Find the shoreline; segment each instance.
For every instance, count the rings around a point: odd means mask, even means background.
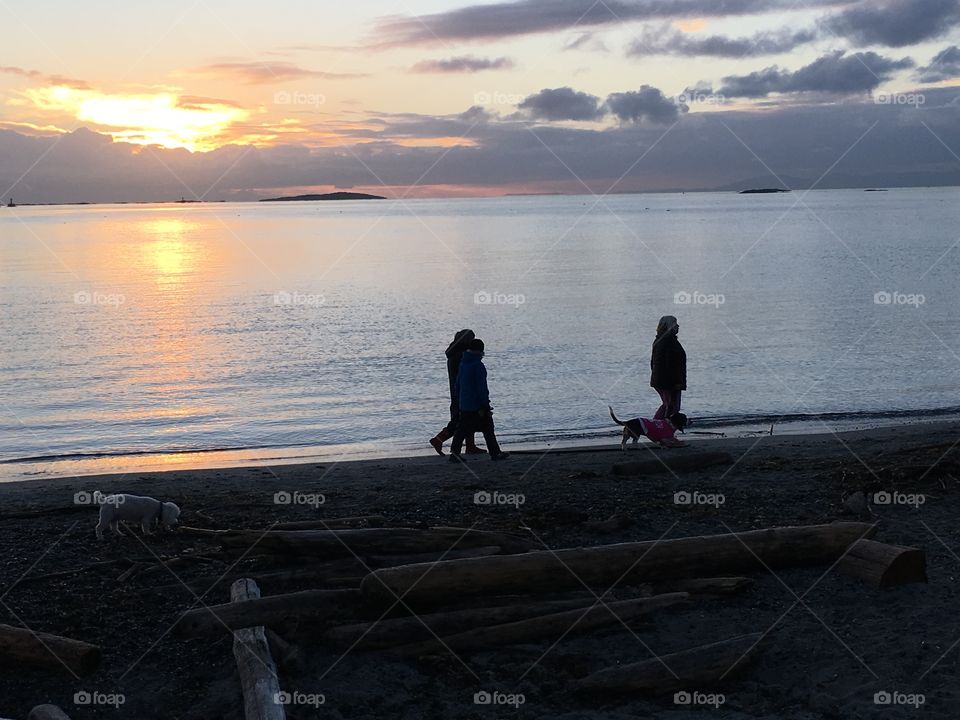
[[[380,440],[343,445],[192,450],[162,452],[82,454],[61,458],[11,459],[0,462],[0,487],[10,483],[115,475],[153,473],[166,471],[203,472],[303,465],[334,462],[377,462],[437,457],[426,443]],[[886,416],[855,415],[830,422],[823,418],[776,424],[770,437],[778,439],[797,437],[807,438],[887,429],[947,425],[960,422],[955,407],[934,411],[899,411]],[[510,452],[534,453],[579,450],[586,452],[619,447],[620,432],[615,428],[601,430],[569,431],[546,443],[541,437],[530,439],[504,434],[501,438],[502,445]],[[707,423],[695,426],[683,439],[697,443],[722,443],[768,436],[767,431],[758,428],[770,418],[759,418],[754,423]]]
[[[919,447],[953,438],[960,446],[960,420],[939,420],[833,432],[769,435],[765,433],[739,437],[715,437],[681,436],[689,447],[678,449],[659,448],[642,438],[638,445],[629,444],[626,451],[621,451],[619,432],[614,440],[583,444],[572,441],[546,447],[532,443],[518,443],[505,446],[515,458],[543,458],[553,456],[610,456],[611,463],[642,459],[653,454],[689,454],[704,450],[732,453],[735,458],[789,451],[819,460],[845,454],[852,458],[856,448],[863,446],[874,453],[886,446],[901,448]],[[171,467],[167,465],[133,468],[126,470],[0,480],[0,496],[13,488],[34,486],[38,490],[58,485],[91,487],[100,481],[107,487],[130,482],[132,478],[162,481],[175,479],[204,481],[230,473],[238,478],[265,475],[297,477],[319,467],[327,471],[336,467],[355,469],[361,476],[371,467],[394,467],[430,470],[439,467],[448,469],[447,456],[439,457],[434,452],[421,449],[399,454],[385,454],[369,457],[356,457],[344,452],[277,461],[269,458],[243,464]],[[468,466],[477,470],[491,464],[486,456],[468,459]],[[508,471],[513,469],[509,462],[497,466]]]

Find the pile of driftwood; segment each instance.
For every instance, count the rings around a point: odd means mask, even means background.
[[[279,560],[323,558],[323,562],[267,571],[234,581],[229,603],[190,610],[183,615],[175,629],[182,637],[232,631],[248,718],[284,717],[274,698],[281,689],[273,656],[277,654],[281,666],[297,648],[283,632],[294,619],[310,619],[317,631],[297,636],[339,651],[382,653],[404,658],[495,650],[519,643],[556,640],[570,633],[585,633],[625,624],[672,606],[738,593],[753,583],[747,574],[800,566],[831,565],[878,588],[926,580],[924,552],[872,541],[875,527],[860,523],[836,523],[827,525],[777,528],[741,533],[549,550],[530,538],[513,533],[454,528],[384,528],[304,529],[260,531],[186,529],[228,548],[272,554]],[[746,665],[761,647],[762,633],[753,632],[655,659],[596,672],[576,682],[574,691],[662,693],[713,686]],[[257,583],[282,579],[306,580],[313,588],[261,597]],[[634,596],[613,600],[604,594],[615,585],[620,593],[630,588]]]
[[[179,531],[220,546],[219,551],[193,557],[190,562],[224,553],[257,556],[264,570],[245,569],[239,574],[195,578],[183,584],[201,594],[223,582],[230,582],[230,602],[187,610],[174,627],[180,638],[231,633],[247,718],[284,718],[279,671],[317,644],[341,652],[373,652],[414,659],[425,656],[495,650],[519,643],[552,642],[570,634],[626,625],[665,608],[736,594],[753,584],[748,575],[801,566],[827,565],[880,589],[926,580],[924,551],[893,546],[871,540],[876,527],[862,523],[773,528],[748,532],[548,550],[531,537],[511,532],[453,528],[390,528],[380,516],[290,524],[265,531],[183,528]],[[747,632],[720,642],[591,674],[574,683],[575,692],[661,693],[714,686],[746,665],[761,648],[762,633]],[[90,672],[99,661],[99,648],[76,640],[0,625],[0,657],[47,667],[63,666],[80,675]],[[260,585],[307,588],[261,596]],[[599,531],[625,525],[621,516],[593,525]]]

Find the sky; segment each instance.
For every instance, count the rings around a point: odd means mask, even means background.
[[[960,184],[960,0],[367,0],[361,3],[201,0],[148,3],[46,1],[39,5],[0,3],[0,189],[19,202],[123,202],[179,199],[244,200],[306,192],[353,190],[399,197],[500,195],[522,193],[595,193],[732,188],[751,185],[805,187]]]

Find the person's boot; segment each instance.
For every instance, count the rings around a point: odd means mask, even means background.
[[[444,429],[428,442],[440,456],[444,456],[443,447],[443,443],[447,440],[451,438],[453,434],[446,429]]]
[[[466,440],[465,453],[468,455],[475,455],[486,454],[487,450],[484,448],[476,445],[476,441],[474,436],[469,436]]]

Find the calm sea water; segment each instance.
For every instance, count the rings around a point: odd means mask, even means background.
[[[658,401],[649,386],[648,352],[659,316],[676,314],[690,361],[685,409],[704,426],[768,427],[774,418],[812,428],[955,412],[960,402],[960,317],[957,300],[960,265],[960,189],[916,189],[885,192],[833,191],[762,196],[718,194],[522,198],[361,203],[171,205],[0,209],[0,474],[12,476],[130,468],[143,453],[160,465],[366,451],[391,453],[417,450],[445,424],[447,397],[443,350],[457,328],[473,327],[484,340],[498,427],[507,442],[609,437],[608,403],[624,416],[653,413]],[[229,449],[234,455],[163,455]]]

